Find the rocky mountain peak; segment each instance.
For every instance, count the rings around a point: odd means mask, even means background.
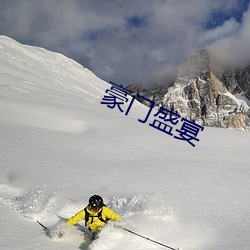
[[[199,75],[206,74],[207,71],[210,70],[210,64],[209,53],[207,49],[201,49],[201,50],[189,57],[178,67],[177,72],[177,77],[193,77]]]
[[[193,55],[189,57],[178,67],[176,79],[171,85],[152,88],[153,89],[144,92],[145,97],[156,102],[158,108],[162,107],[169,110],[172,109],[178,112],[183,117],[190,120],[195,120],[195,122],[204,126],[229,128],[246,129],[250,128],[250,109],[246,101],[235,96],[232,94],[239,93],[244,93],[245,97],[250,96],[249,86],[250,84],[250,68],[237,72],[233,71],[221,74],[213,73],[209,51],[204,48]]]

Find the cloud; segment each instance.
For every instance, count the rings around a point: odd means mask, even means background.
[[[224,67],[244,67],[250,64],[250,58],[249,54],[250,48],[250,9],[243,14],[242,22],[237,24],[239,26],[228,34],[220,39],[215,40],[214,42],[210,44],[210,50],[212,53],[214,58],[219,65],[224,65]],[[227,29],[226,24],[219,28],[222,29]]]
[[[204,31],[204,32],[200,39],[200,43],[203,44],[210,44],[214,42],[218,41],[226,37],[230,36],[238,31],[240,27],[240,25],[233,17],[228,20],[227,21],[226,19],[222,25],[212,29]]]
[[[239,38],[244,44],[244,39],[249,38],[249,33],[247,24],[248,20],[247,13],[245,13],[242,23],[233,17],[234,11],[239,9],[239,1],[235,0],[199,0],[182,0],[178,1],[172,0],[132,0],[128,1],[120,0],[74,0],[70,1],[64,0],[53,0],[35,1],[29,0],[15,1],[1,0],[0,5],[0,33],[10,36],[21,42],[42,46],[48,49],[60,52],[78,61],[102,78],[108,80],[122,84],[141,83],[148,86],[158,81],[164,81],[172,68],[184,58],[201,48],[213,44],[214,51],[220,52],[223,45],[228,47],[237,46]],[[228,18],[223,23],[214,25],[213,29],[208,29],[207,24],[213,22],[214,12]],[[247,48],[246,43],[242,48]],[[237,33],[237,37],[232,36]]]

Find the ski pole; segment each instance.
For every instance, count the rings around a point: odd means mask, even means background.
[[[43,230],[48,230],[48,228],[42,224],[42,223],[37,220],[37,223],[43,227],[45,229]]]
[[[144,236],[130,230],[125,228],[121,228],[124,230],[130,233],[145,239],[152,242],[167,248],[173,250],[181,250],[178,248],[174,248],[166,245],[162,243],[156,241]]]

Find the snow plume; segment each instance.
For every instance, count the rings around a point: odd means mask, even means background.
[[[0,185],[0,199],[2,203],[15,210],[25,217],[34,220],[39,219],[44,220],[48,220],[50,215],[57,212],[59,207],[61,206],[60,202],[60,198],[62,194],[52,191],[51,193],[45,185],[40,187],[31,188],[33,189],[23,191],[19,188],[4,183]]]
[[[212,238],[214,233],[212,229],[200,222],[188,221],[182,220],[181,215],[176,214],[173,208],[166,206],[166,199],[162,194],[156,195],[143,195],[128,197],[107,197],[107,206],[118,212],[123,218],[122,227],[123,227],[146,237],[150,237],[154,240],[161,242],[165,242],[173,246],[182,245],[186,250],[197,249],[205,246],[207,241],[209,242]],[[52,192],[50,188],[45,185],[28,190],[23,191],[8,184],[0,184],[0,201],[7,206],[29,219],[34,220],[45,221],[48,225],[48,236],[53,239],[57,240],[57,231],[64,227],[65,220],[83,207],[82,203],[65,200],[65,194]],[[90,234],[82,221],[80,224],[81,240],[79,240],[79,231],[75,228],[71,228],[66,231],[63,240],[76,243],[77,242],[81,245],[81,249],[106,249],[116,249],[121,246],[124,249],[151,249],[158,245],[116,227],[111,222],[101,232],[98,240],[89,246],[91,242],[83,233]],[[64,215],[58,217],[54,214]],[[126,247],[123,245],[126,241]]]

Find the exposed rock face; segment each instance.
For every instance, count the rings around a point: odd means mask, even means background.
[[[128,86],[125,88],[129,90],[133,92],[131,93],[139,93],[147,91],[144,87],[143,85],[139,84],[132,84]]]
[[[223,74],[218,74],[218,79],[223,82],[230,93],[235,94],[239,93],[243,96],[249,100],[250,100],[250,66],[249,66],[244,69],[231,70],[227,72],[221,73]]]
[[[206,126],[230,128],[245,129],[250,128],[250,110],[246,102],[243,100],[237,98],[232,94],[241,93],[246,97],[250,97],[250,92],[249,88],[250,82],[250,67],[244,70],[215,75],[210,66],[209,54],[206,49],[200,51],[196,54],[188,58],[180,67],[177,71],[177,77],[171,87],[164,86],[145,91],[141,94],[145,97],[156,102],[158,108],[161,106],[169,110],[172,109],[177,111],[181,116],[190,120],[195,120],[196,123]]]

